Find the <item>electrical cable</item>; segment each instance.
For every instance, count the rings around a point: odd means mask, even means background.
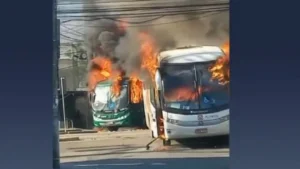
[[[159,23],[147,24],[133,25],[129,25],[126,27],[135,27],[152,26],[158,26],[162,25],[171,24],[182,22],[186,22],[194,20],[198,20],[205,17],[211,16],[222,13],[222,12],[226,12],[229,10],[223,10],[225,11],[220,11],[212,13],[209,13],[209,15],[195,17],[193,18],[185,19],[174,21]],[[65,25],[81,27],[100,27],[101,29],[101,26],[90,25],[82,24],[81,25],[77,24],[78,25],[74,24],[70,24],[66,23]],[[104,19],[102,18],[97,18],[97,20]]]
[[[180,15],[187,14],[196,14],[200,12],[209,12],[223,10],[229,10],[229,8],[227,7],[223,7],[221,8],[212,8],[199,10],[199,9],[190,10],[186,11],[187,10],[181,11],[174,11],[160,12],[142,13],[137,13],[119,14],[110,14],[94,15],[90,15],[72,16],[61,16],[59,17],[63,19],[64,17],[69,18],[85,18],[96,19],[93,17],[98,17],[105,18],[117,21],[119,20],[113,18],[139,18],[159,16],[163,15],[164,16]],[[66,22],[65,20],[64,22]]]
[[[64,24],[68,22],[75,21],[94,21],[103,19],[107,19],[112,20],[118,22],[124,22],[128,24],[140,24],[154,21],[155,20],[161,19],[161,18],[169,16],[169,17],[172,16],[181,15],[185,14],[186,15],[191,14],[195,15],[196,14],[201,15],[212,12],[225,12],[230,10],[228,9],[218,9],[220,10],[211,11],[207,11],[199,13],[192,12],[188,13],[184,13],[168,15],[158,16],[157,18],[153,18],[148,20],[137,22],[130,22],[118,19],[109,18],[103,17],[98,18],[84,19],[72,19],[63,21],[60,23]],[[147,17],[149,17],[148,15]]]
[[[101,4],[118,3],[133,2],[131,3],[146,2],[161,2],[161,0],[109,0],[105,1],[101,0],[101,2],[91,3],[83,1],[76,2],[72,1],[73,2],[68,1],[64,2],[64,0],[59,0],[61,1],[57,4],[60,5],[90,5]],[[223,1],[221,0],[211,0],[211,2],[214,1],[218,2]],[[175,0],[171,0],[168,2],[174,3],[174,1]],[[177,3],[182,3],[182,1],[175,1]],[[225,2],[229,2],[227,0],[223,0]],[[164,2],[166,2],[169,0],[164,0]]]
[[[60,26],[70,31],[73,31],[71,32],[67,32],[65,33],[70,33],[74,35],[79,36],[83,35],[83,33],[79,32],[64,25],[62,25]],[[75,33],[72,33],[73,32]]]
[[[165,10],[168,9],[189,8],[204,7],[208,7],[225,6],[229,6],[229,5],[228,1],[227,3],[214,3],[200,4],[184,5],[178,6],[180,5],[164,6],[145,6],[133,7],[111,8],[107,9],[107,7],[105,8],[101,8],[97,7],[97,8],[92,10],[90,9],[71,10],[66,10],[60,11],[58,10],[57,14],[61,14],[68,13],[68,14],[73,13],[93,13],[98,12],[96,13],[103,12],[111,12],[130,11],[134,11],[139,10],[137,11],[148,10],[154,10],[161,9]]]
[[[63,37],[77,41],[84,41],[79,39],[78,39],[67,36],[61,33],[60,35]]]

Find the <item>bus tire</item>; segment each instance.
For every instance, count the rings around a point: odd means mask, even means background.
[[[164,138],[163,142],[163,146],[171,146],[171,140],[165,140]]]
[[[109,130],[107,131],[113,132],[114,131],[118,131],[119,127],[113,126],[106,128]]]

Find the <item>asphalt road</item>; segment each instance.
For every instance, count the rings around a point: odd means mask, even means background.
[[[143,169],[150,169],[158,167],[168,169],[182,169],[186,168],[191,169],[229,169],[229,154],[228,143],[225,138],[219,138],[204,140],[196,139],[184,140],[179,142],[173,141],[171,147],[163,147],[160,140],[152,144],[150,150],[146,150],[145,146],[151,139],[150,137],[140,136],[133,131],[131,135],[118,136],[118,138],[109,136],[103,140],[85,141],[61,142],[60,146],[61,152],[61,169],[130,169],[140,168]]]

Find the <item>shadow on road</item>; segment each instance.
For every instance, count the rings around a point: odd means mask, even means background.
[[[145,146],[129,145],[121,145],[117,146],[108,146],[98,147],[100,146],[95,147],[91,147],[83,149],[79,148],[77,149],[73,149],[73,151],[81,153],[85,153],[84,154],[80,154],[63,156],[60,158],[70,158],[95,156],[114,155],[122,155],[142,153],[150,153],[157,152],[154,147],[154,149],[152,150],[146,150]],[[182,153],[183,152],[182,148],[195,149],[214,149],[219,151],[210,151],[213,153],[222,153],[222,150],[217,150],[221,148],[226,148],[226,146],[217,145],[211,144],[215,146],[212,147],[202,140],[194,139],[190,139],[188,140],[181,140],[181,145],[174,145],[169,147],[165,150],[157,150],[160,152],[178,153]],[[185,151],[185,153],[200,153],[202,152],[190,151]],[[229,152],[226,150],[224,150],[224,154],[225,153]],[[87,155],[86,152],[90,152]],[[160,148],[160,146],[157,147]]]
[[[176,140],[177,144],[172,143],[172,147],[177,148],[181,148],[200,149],[225,148],[229,148],[229,137],[227,136],[222,136],[220,137],[198,138]],[[79,147],[69,148],[71,150],[77,152],[97,151],[116,150],[130,149],[145,148],[145,146],[139,145],[141,146],[125,145],[112,145],[110,146],[100,146],[86,147],[88,146],[83,147]],[[159,140],[155,142],[158,143],[163,141]]]
[[[135,169],[152,169],[156,168],[175,169],[185,169],[183,168],[190,169],[229,169],[229,157],[217,157],[213,158],[163,158],[141,159],[109,159],[93,161],[87,161],[67,163],[61,163],[61,169],[81,169],[79,168],[86,169],[94,169],[98,168],[105,169],[122,169],[126,168]]]
[[[199,138],[187,139],[180,140],[176,140],[180,145],[181,146],[186,147],[192,149],[203,149],[220,148],[229,148],[229,136],[220,136],[218,137]]]
[[[100,151],[113,150],[117,150],[127,148],[132,146],[129,145],[115,145],[111,146],[101,146],[85,147],[69,148],[71,150],[75,152],[80,152],[95,151]]]
[[[146,150],[145,145],[125,145],[103,146],[91,146],[68,148],[72,151],[77,153],[71,155],[67,155],[61,156],[62,159],[65,158],[87,157],[92,156],[115,155],[122,155],[142,153],[153,153],[153,151],[167,152],[171,153],[181,153],[185,150],[202,149],[213,149],[212,152],[215,152],[214,149],[221,154],[223,150],[218,149],[229,148],[229,137],[227,136],[225,137],[219,137],[195,139],[191,139],[177,140],[178,144],[174,142],[171,146],[164,149],[162,145],[160,139],[155,145],[151,146],[151,150]],[[185,153],[201,153],[196,151],[185,151]],[[224,154],[228,152],[228,150],[224,150]]]
[[[121,146],[113,148],[104,148],[106,147],[98,148],[93,148],[82,150],[77,150],[74,152],[91,152],[91,154],[78,154],[74,155],[62,156],[59,158],[71,158],[82,157],[86,157],[110,155],[125,155],[131,153],[129,154],[142,153],[149,153],[153,151],[147,151],[145,147],[143,146],[139,146],[123,145],[125,146]],[[145,148],[144,151],[138,150],[140,151],[132,152],[133,151],[141,148]]]
[[[98,148],[96,147],[88,149],[75,150],[75,152],[93,152],[106,151],[110,151],[114,153],[115,152],[121,152],[133,150],[141,148],[143,148],[142,146],[138,146],[126,145],[121,145],[112,147],[111,146],[107,147],[105,146],[100,148],[99,146]]]

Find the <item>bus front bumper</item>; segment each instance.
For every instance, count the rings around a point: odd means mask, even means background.
[[[229,135],[229,120],[226,121],[215,125],[205,126],[180,126],[173,124],[169,123],[165,124],[165,134],[167,139],[181,139],[190,138],[209,137],[218,136]]]
[[[130,112],[126,111],[124,112],[120,112],[113,114],[102,114],[99,116],[98,114],[98,118],[94,113],[93,117],[94,125],[96,127],[102,127],[119,126],[126,126],[130,124],[131,123],[130,116]]]

